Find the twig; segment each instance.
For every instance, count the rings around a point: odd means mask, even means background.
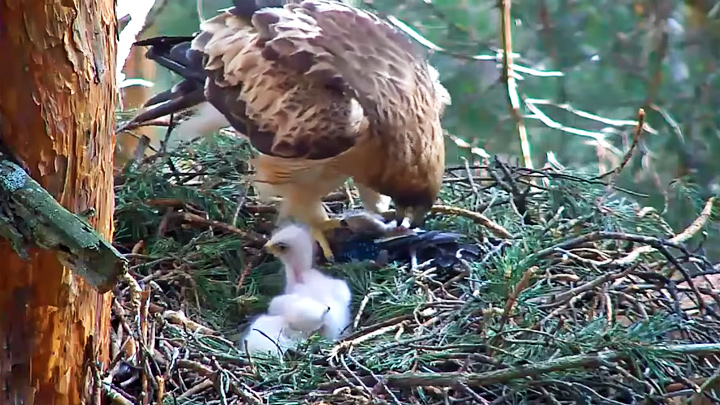
[[[631,146],[625,154],[622,161],[618,167],[597,177],[599,180],[609,176],[613,177],[609,183],[609,187],[612,187],[616,181],[616,179],[629,162],[639,143],[643,131],[646,114],[643,108],[638,109],[638,120],[634,132]]]
[[[720,378],[720,368],[718,368],[712,376],[704,381],[699,388],[699,390],[692,395],[689,402],[693,403],[693,404],[699,401],[704,392],[708,391],[708,389],[716,385],[716,384]]]
[[[432,386],[449,387],[461,383],[474,387],[479,387],[502,383],[526,377],[537,377],[548,373],[580,368],[590,368],[604,366],[620,360],[627,359],[629,355],[625,352],[613,351],[607,351],[593,355],[576,355],[557,358],[537,365],[510,368],[482,373],[461,373],[457,372],[388,374],[385,378],[386,384],[391,387],[406,388],[421,386]],[[663,352],[668,354],[687,355],[703,355],[720,353],[720,344],[691,344],[687,345],[669,345],[647,346],[645,350]]]
[[[122,395],[116,390],[106,385],[103,387],[106,396],[109,400],[111,405],[135,405],[132,401],[126,398]]]
[[[521,280],[511,289],[499,323],[496,329],[497,333],[490,341],[489,345],[495,345],[496,340],[501,336],[505,325],[516,305],[519,294],[528,287],[531,279],[534,274],[538,269],[537,267],[531,267],[523,273]],[[492,349],[490,349],[488,355],[492,356]]]
[[[194,395],[211,388],[214,386],[214,382],[209,378],[207,378],[194,385],[189,389],[179,396],[177,398],[178,400],[192,397]]]
[[[679,244],[684,242],[691,238],[704,227],[706,223],[712,214],[712,209],[716,202],[716,197],[710,197],[706,203],[700,215],[682,232],[672,238],[668,241],[673,244]],[[635,262],[642,254],[650,253],[655,249],[651,246],[643,246],[633,250],[632,252],[623,258],[616,261],[615,264],[623,265]]]
[[[511,0],[499,0],[499,4],[501,16],[501,32],[503,55],[502,68],[502,79],[506,84],[507,94],[511,115],[515,121],[520,140],[521,148],[525,167],[532,169],[533,165],[531,158],[531,151],[526,128],[523,119],[520,109],[520,100],[517,89],[517,84],[512,71],[513,62],[512,47],[511,14]]]
[[[384,382],[382,378],[378,376],[374,373],[368,368],[359,362],[351,355],[348,353],[343,355],[343,357],[347,357],[360,368],[372,376],[384,390],[393,400],[394,404],[400,405],[401,403],[397,397],[387,386]],[[358,381],[361,381],[357,376]]]
[[[542,99],[525,98],[524,101],[527,104],[551,106],[568,112],[582,118],[616,127],[632,126],[633,128],[637,127],[638,123],[637,121],[631,120],[613,119],[596,115],[577,109],[566,103],[561,104],[557,104],[551,101]],[[644,123],[641,128],[646,132],[653,134],[658,134],[658,131],[648,124]],[[651,106],[651,108],[655,108],[655,106]]]
[[[142,160],[146,150],[150,145],[150,138],[144,135],[139,137],[138,142],[131,158],[125,164],[121,170],[121,172],[127,172],[132,167]],[[118,183],[116,180],[116,184]]]
[[[619,273],[606,273],[589,282],[585,283],[555,296],[550,297],[547,303],[538,306],[539,309],[543,309],[553,307],[562,304],[573,297],[577,296],[581,293],[588,291],[595,288],[604,283],[610,282],[624,277],[626,276],[636,269],[636,266],[632,266]]]
[[[257,245],[261,246],[267,242],[266,238],[260,235],[255,235],[235,227],[229,224],[213,220],[207,219],[195,214],[183,212],[184,213],[172,213],[171,217],[181,220],[188,223],[202,226],[206,226],[214,228],[238,235],[243,239]]]
[[[332,348],[329,355],[330,358],[335,358],[340,354],[358,344],[377,336],[394,331],[406,324],[405,320],[393,324],[376,329],[375,329],[368,333],[362,334],[355,337],[348,337],[341,341]],[[406,318],[412,318],[410,315]]]
[[[554,253],[558,249],[569,249],[589,242],[607,239],[623,240],[646,244],[656,248],[666,246],[675,248],[690,256],[690,252],[685,248],[674,242],[653,237],[619,232],[615,232],[595,231],[566,241],[545,249],[543,249],[527,257],[523,262],[527,264],[531,264]]]
[[[620,150],[606,140],[605,133],[590,131],[566,126],[550,118],[535,105],[526,101],[525,104],[530,112],[534,114],[527,117],[529,119],[535,119],[539,120],[548,127],[572,134],[590,138],[594,140],[599,145],[611,151],[616,155],[620,155]]]
[[[491,156],[485,149],[472,145],[464,140],[452,134],[446,133],[445,136],[452,140],[457,146],[464,149],[469,149],[470,153],[476,155],[485,159],[489,159]]]
[[[487,228],[496,236],[501,238],[510,239],[514,236],[503,227],[490,219],[481,213],[471,211],[463,208],[440,205],[434,205],[431,210],[431,212],[465,217]]]

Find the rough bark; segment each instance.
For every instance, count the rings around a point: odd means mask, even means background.
[[[89,222],[109,240],[113,229],[112,153],[114,148],[115,60],[116,23],[113,0],[0,0],[0,72],[0,135],[2,143],[27,165],[33,177],[66,208],[78,214],[92,207],[97,213]],[[89,391],[86,361],[100,359],[106,362],[109,333],[110,294],[100,295],[80,278],[61,266],[53,251],[31,250],[29,261],[22,261],[4,239],[0,245],[0,404],[80,404]]]

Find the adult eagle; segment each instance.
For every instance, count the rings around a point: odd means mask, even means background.
[[[280,218],[293,219],[309,225],[326,258],[332,260],[332,253],[323,231],[339,225],[337,220],[330,220],[321,202],[322,197],[338,188],[350,177],[354,179],[366,210],[378,212],[382,194],[393,199],[398,225],[407,218],[413,226],[421,226],[440,190],[445,164],[444,140],[440,119],[451,98],[438,79],[438,74],[427,62],[423,51],[403,32],[373,14],[336,1],[322,0],[287,1],[269,0],[234,0],[234,6],[201,23],[200,32],[191,37],[159,37],[141,41],[136,45],[151,45],[147,56],[182,76],[185,81],[149,101],[145,106],[156,106],[133,119],[132,125],[174,112],[198,107],[214,119],[214,125],[202,127],[203,132],[229,125],[247,137],[259,154],[253,161],[256,170],[255,181],[269,185],[275,194],[282,197]]]

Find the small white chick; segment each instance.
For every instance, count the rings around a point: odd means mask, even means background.
[[[350,311],[351,292],[345,281],[332,278],[325,276],[325,279],[316,278],[313,282],[309,282],[298,284],[294,287],[293,291],[298,294],[315,297],[314,299],[327,305],[329,308],[324,318],[323,326],[320,330],[320,334],[324,337],[333,341],[339,339],[349,326],[351,320]]]
[[[299,338],[289,327],[284,317],[279,315],[261,315],[254,320],[241,340],[240,345],[241,350],[247,349],[250,354],[264,353],[280,357],[282,356],[285,350],[296,347],[299,342]]]
[[[282,357],[282,353],[288,349],[297,347],[301,340],[307,339],[312,333],[322,328],[330,308],[326,305],[308,297],[296,294],[285,294],[276,297],[270,302],[267,315],[261,315],[252,322],[241,342],[241,349],[246,349],[252,354],[263,352]]]
[[[330,308],[324,318],[324,324],[320,332],[326,339],[337,340],[350,323],[350,310],[351,292],[346,282],[342,280],[329,277],[313,267],[314,244],[310,232],[305,228],[295,224],[291,224],[282,228],[274,234],[270,241],[265,245],[265,249],[283,262],[285,268],[286,278],[285,294],[293,293],[312,298]]]
[[[321,303],[315,299],[297,294],[283,294],[273,298],[269,304],[268,309],[268,315],[279,315],[284,317],[289,327],[297,331],[304,332],[309,334],[318,330],[323,326],[325,316],[330,310],[329,306]]]

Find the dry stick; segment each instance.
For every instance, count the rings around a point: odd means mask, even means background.
[[[172,213],[171,217],[176,218],[191,224],[197,224],[202,226],[206,226],[221,230],[238,235],[243,239],[262,246],[267,240],[263,237],[259,235],[253,235],[229,224],[204,218],[198,215],[189,213]]]
[[[479,192],[478,188],[473,178],[472,169],[471,171],[470,165],[468,161],[465,157],[461,157],[462,162],[463,161],[467,174],[467,179],[470,185],[473,192],[477,195]]]
[[[214,383],[211,379],[207,378],[200,382],[195,384],[182,394],[177,397],[177,400],[180,400],[192,397],[194,395],[214,387]]]
[[[708,389],[714,386],[720,377],[720,368],[718,368],[711,377],[707,378],[701,385],[698,390],[694,393],[690,399],[690,403],[695,403],[700,400],[704,392],[708,391]]]
[[[489,344],[490,346],[494,345],[497,338],[500,337],[505,325],[516,305],[519,294],[529,286],[530,280],[539,267],[534,266],[525,271],[520,281],[511,290],[498,326],[497,329],[498,334],[495,335],[491,340]],[[488,349],[488,355],[492,356],[493,349]]]
[[[635,270],[636,270],[637,266],[632,266],[619,273],[605,273],[593,280],[559,294],[551,296],[547,303],[538,306],[539,309],[545,309],[561,305],[579,294],[595,288],[604,283],[610,282],[625,277]]]
[[[450,387],[462,383],[472,387],[477,387],[493,385],[531,376],[536,377],[548,373],[580,368],[594,368],[605,366],[609,363],[630,358],[627,353],[616,351],[607,351],[602,353],[583,355],[572,355],[551,360],[538,364],[527,366],[516,367],[482,373],[445,372],[435,373],[413,373],[391,374],[385,376],[385,381],[388,386],[400,388],[410,388],[420,386]],[[720,344],[715,343],[711,344],[661,345],[645,347],[649,350],[679,355],[708,355],[720,353]]]
[[[138,333],[139,337],[138,360],[141,376],[141,385],[142,389],[141,398],[143,405],[150,405],[150,385],[148,381],[149,374],[148,376],[146,365],[148,353],[142,347],[146,347],[148,326],[148,308],[150,297],[150,285],[148,284],[141,294],[142,298],[139,310],[139,329]]]
[[[145,154],[146,149],[150,146],[150,138],[144,135],[138,137],[138,142],[136,147],[131,158],[125,164],[121,169],[121,173],[125,173],[129,171],[131,167],[132,167],[140,162]]]
[[[432,213],[438,213],[450,215],[461,216],[470,219],[479,224],[487,228],[496,236],[502,238],[509,239],[513,237],[512,234],[503,227],[490,219],[484,215],[480,213],[457,207],[441,205],[434,205],[431,210]]]
[[[591,242],[602,240],[622,240],[645,244],[658,248],[671,247],[680,250],[683,254],[691,255],[689,251],[678,243],[671,240],[665,240],[660,238],[649,236],[618,232],[598,231],[594,231],[587,234],[567,240],[558,244],[541,250],[527,257],[523,262],[528,266],[554,253],[559,249],[569,249]],[[633,260],[625,262],[614,262],[617,264],[630,264]]]
[[[668,240],[674,244],[679,244],[684,242],[692,237],[703,228],[712,214],[712,209],[717,199],[711,196],[706,203],[700,215],[682,232]],[[623,265],[635,262],[642,254],[653,252],[658,249],[648,245],[646,245],[635,249],[629,254],[615,263]],[[701,309],[705,309],[705,303],[698,288],[689,276],[679,264],[673,263],[677,269],[681,271],[685,280],[695,296],[698,300],[697,304]]]
[[[227,391],[229,387],[229,383],[223,373],[223,370],[216,358],[212,355],[211,361],[215,370],[214,383],[215,388],[217,392],[220,397],[220,401],[221,405],[228,405],[227,398]]]
[[[717,200],[716,197],[710,197],[706,203],[700,215],[686,229],[669,240],[672,244],[679,244],[686,241],[692,237],[703,228],[710,217],[712,213],[712,209]],[[623,258],[616,261],[615,263],[621,265],[629,264],[634,262],[643,254],[652,252],[657,249],[651,246],[647,245],[635,249]]]
[[[502,16],[501,21],[501,33],[503,53],[503,59],[502,66],[503,68],[502,77],[506,84],[507,90],[507,95],[511,114],[515,120],[520,139],[522,153],[525,167],[533,170],[533,165],[531,159],[530,145],[520,109],[520,105],[519,96],[517,90],[517,84],[512,71],[512,44],[511,21],[511,0],[499,0],[500,11]]]
[[[447,137],[451,140],[460,148],[469,150],[470,154],[476,155],[484,159],[490,159],[491,155],[486,151],[482,148],[473,145],[469,143],[455,135],[446,132],[445,135]]]
[[[638,110],[638,119],[634,131],[632,144],[624,156],[619,166],[614,169],[603,174],[597,177],[597,179],[602,179],[609,176],[613,176],[611,180],[608,184],[608,187],[612,187],[615,183],[619,175],[629,162],[638,145],[643,132],[646,115],[644,109],[640,108]]]
[[[163,404],[163,399],[165,395],[165,379],[161,376],[156,376],[156,380],[158,387],[158,389],[156,395],[156,402],[158,405]]]
[[[127,399],[123,396],[116,390],[107,386],[104,387],[105,395],[109,401],[110,405],[134,405],[133,402]]]
[[[368,333],[359,335],[356,337],[350,336],[341,341],[332,348],[328,357],[331,358],[337,358],[342,353],[356,345],[380,335],[394,331],[407,323],[406,319],[402,321],[379,328],[375,329]],[[406,317],[412,319],[411,315]],[[364,330],[359,332],[364,332]]]

